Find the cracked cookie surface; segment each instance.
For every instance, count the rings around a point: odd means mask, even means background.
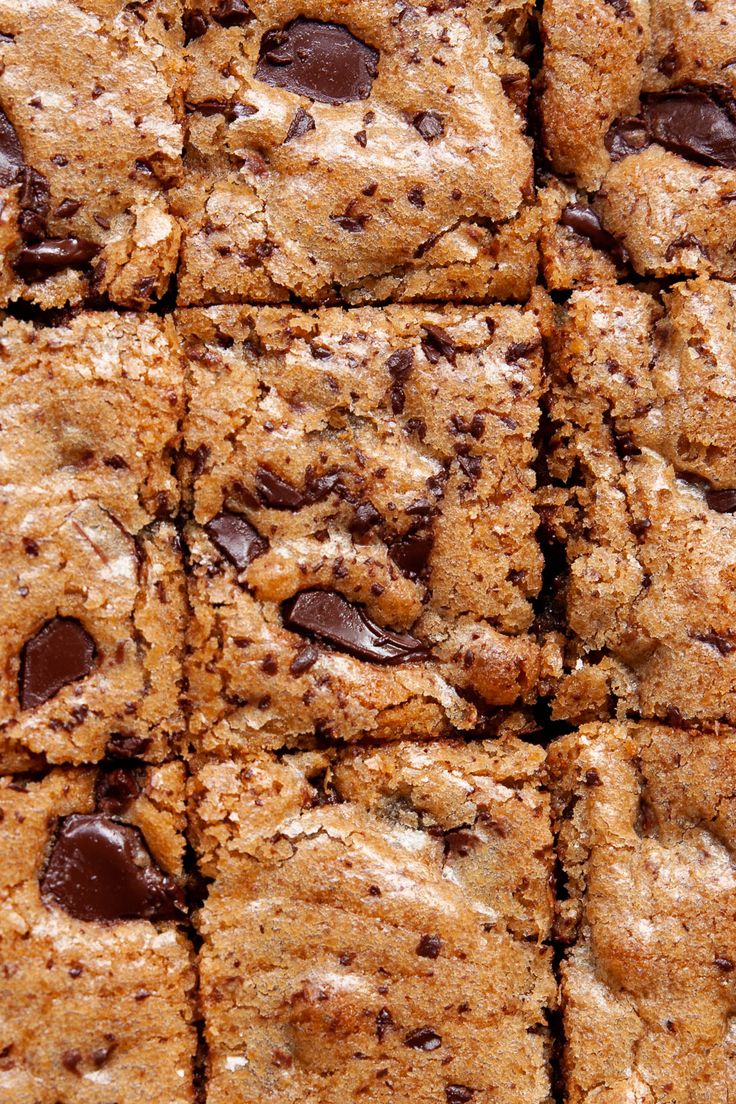
[[[730,1099],[736,1090],[734,1003],[736,940],[733,918],[736,905],[734,775],[736,732],[724,727],[717,735],[642,723],[589,725],[551,745],[549,756],[554,811],[566,891],[557,903],[559,936],[570,948],[563,959],[561,998],[567,1042],[563,1065],[569,1103],[634,1100],[647,1104],[703,1104]]]
[[[732,246],[736,231],[736,14],[729,0],[694,3],[684,0],[547,0],[543,12],[544,57],[541,102],[543,148],[556,172],[568,178],[566,209],[579,206],[609,234],[636,273],[649,276],[708,275],[731,279],[736,275],[736,259]],[[563,287],[590,280],[591,270],[615,282],[617,269],[610,267],[605,247],[593,250],[579,219],[560,218],[564,206],[555,207],[554,188],[545,213],[545,272],[552,286]]]
[[[535,280],[537,219],[533,204],[531,143],[524,133],[529,74],[521,58],[530,6],[525,0],[490,7],[481,2],[397,4],[383,0],[295,3],[291,0],[191,0],[187,11],[188,56],[186,181],[175,202],[185,227],[178,296],[181,305],[221,302],[280,302],[294,294],[304,302],[445,299],[526,299]]]
[[[736,468],[734,464],[733,413],[736,396],[736,298],[732,284],[703,279],[678,285],[658,299],[640,290],[622,287],[573,293],[553,340],[552,364],[550,484],[543,493],[552,509],[543,512],[565,549],[569,570],[560,592],[566,605],[568,633],[562,676],[557,686],[556,715],[578,721],[634,712],[650,718],[707,722],[736,721],[736,639],[732,630],[736,608]]]
[[[47,309],[92,298],[141,309],[165,293],[177,262],[181,228],[169,208],[168,193],[181,177],[183,42],[180,0],[158,0],[144,4],[123,4],[100,0],[33,0],[27,3],[0,1],[0,304],[24,299]]]
[[[178,510],[178,486],[172,468],[183,410],[183,373],[171,322],[131,315],[81,314],[60,326],[43,328],[7,319],[0,329],[0,417],[4,445],[0,463],[0,568],[4,597],[1,638],[3,678],[0,682],[0,759],[5,769],[27,769],[45,756],[52,762],[84,762],[102,759],[106,745],[132,741],[136,754],[162,759],[176,744],[184,726],[179,706],[184,612],[183,576],[177,530],[166,518]]]
[[[190,784],[194,842],[211,888],[197,922],[202,939],[202,996],[208,1052],[208,1103],[274,1100],[331,1104],[368,1095],[372,1101],[466,1102],[489,1095],[508,1104],[549,1101],[548,1036],[543,1011],[555,1000],[549,947],[551,843],[548,798],[539,788],[544,752],[512,739],[507,742],[401,744],[279,755],[263,751],[200,764]]]
[[[175,1104],[194,1104],[193,1061],[197,1041],[192,1025],[195,978],[191,946],[175,922],[185,918],[181,888],[185,817],[183,764],[173,763],[157,767],[51,770],[42,780],[0,778],[0,870],[0,955],[3,977],[0,995],[0,1094],[14,1104],[102,1104],[113,1099],[138,1104],[151,1101],[151,1078],[155,1078],[156,1098]]]
[[[177,312],[177,324],[189,361],[189,396],[183,473],[185,500],[193,519],[185,528],[192,620],[187,648],[191,730],[203,747],[225,747],[268,734],[283,744],[323,735],[340,740],[434,734],[478,725],[486,708],[534,699],[540,659],[532,628],[532,601],[541,584],[541,556],[536,541],[533,459],[541,378],[541,339],[534,317],[513,308],[369,308],[308,313],[289,309],[220,307]]]

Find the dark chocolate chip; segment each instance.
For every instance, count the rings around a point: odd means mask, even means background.
[[[718,956],[714,958],[714,963],[719,969],[725,973],[730,973],[734,971],[735,966],[733,961],[726,957]]]
[[[286,136],[284,140],[284,144],[304,135],[310,131],[315,129],[315,122],[312,116],[302,108],[300,106],[295,113]]]
[[[448,1104],[467,1104],[473,1097],[475,1090],[466,1086],[457,1084],[449,1084],[445,1086],[445,1093]]]
[[[736,512],[736,489],[708,489],[705,493],[706,502],[710,509],[720,513],[727,513]]]
[[[481,842],[478,836],[466,830],[462,829],[446,833],[444,839],[446,855],[450,856],[467,857]]]
[[[403,573],[411,578],[415,578],[423,573],[427,566],[433,545],[433,535],[429,532],[420,532],[418,533],[410,534],[393,542],[388,549],[390,557]]]
[[[129,759],[144,755],[151,743],[150,737],[143,737],[122,733],[112,733],[107,742],[105,752],[108,757],[119,759]]]
[[[394,1022],[389,1010],[384,1007],[380,1009],[376,1016],[375,1025],[376,1023],[376,1035],[379,1041],[382,1042],[389,1029],[394,1026]]]
[[[370,618],[362,607],[353,604],[335,591],[307,590],[300,593],[285,609],[284,620],[287,627],[309,632],[356,657],[380,664],[391,665],[426,656],[428,652],[426,646],[411,635],[398,633],[380,626]]]
[[[185,15],[183,22],[185,33],[185,40],[186,44],[204,35],[208,28],[208,22],[203,12],[199,9],[195,9]]]
[[[44,238],[46,234],[46,221],[48,214],[50,202],[50,194],[46,178],[34,169],[25,167],[20,175],[21,185],[19,196],[19,204],[21,209],[19,219],[19,226],[21,234],[26,241],[36,241]]]
[[[608,252],[617,260],[621,262],[625,261],[625,255],[621,245],[616,238],[603,227],[597,214],[592,207],[581,204],[570,204],[563,209],[560,219],[561,224],[571,229],[577,234],[590,240],[593,245]]]
[[[440,1035],[429,1026],[423,1026],[407,1034],[404,1039],[404,1044],[408,1047],[425,1051],[432,1051],[439,1048],[442,1042]]]
[[[210,539],[220,552],[240,571],[244,571],[253,560],[268,552],[269,544],[242,515],[223,511],[205,526],[205,530]]]
[[[410,348],[404,348],[395,351],[388,359],[385,366],[394,382],[390,392],[392,409],[394,413],[402,413],[405,405],[405,384],[414,363],[414,351]]]
[[[9,187],[17,182],[25,166],[23,150],[15,129],[5,114],[0,109],[0,187]]]
[[[373,81],[377,75],[379,55],[378,51],[360,41],[343,25],[312,20],[300,17],[283,29],[268,31],[263,37],[255,73],[257,79],[299,95],[303,95],[320,102],[334,105],[366,99],[370,94]]]
[[[695,635],[694,638],[717,649],[722,656],[729,656],[736,648],[736,641],[728,637],[712,631],[701,634]]]
[[[440,327],[432,324],[424,324],[425,335],[420,342],[426,357],[433,365],[443,357],[454,364],[456,356],[456,347],[447,331]]]
[[[14,263],[14,269],[22,279],[29,283],[40,281],[57,272],[66,268],[84,268],[99,252],[101,247],[91,241],[74,237],[62,239],[47,239],[23,248]]]
[[[361,503],[355,508],[353,518],[349,527],[352,534],[360,536],[365,535],[369,530],[382,522],[383,518],[379,511],[369,502]]]
[[[296,510],[321,501],[337,488],[341,478],[337,472],[327,473],[317,477],[308,473],[303,490],[298,489],[265,467],[259,466],[256,472],[255,485],[262,502],[269,507],[277,509]]]
[[[276,509],[297,510],[307,504],[308,500],[302,491],[266,468],[259,466],[256,473],[255,482],[257,492],[264,503],[268,506]]]
[[[72,217],[81,208],[81,201],[67,197],[61,201],[55,212],[58,218],[64,219]]]
[[[211,11],[212,18],[223,27],[237,27],[247,25],[255,18],[245,0],[220,0]]]
[[[182,894],[176,883],[154,862],[139,828],[119,823],[104,814],[73,814],[62,819],[41,884],[41,894],[46,903],[56,905],[80,920],[110,921],[128,919],[167,920],[181,918],[185,910]]]
[[[298,677],[312,667],[319,657],[319,652],[313,645],[307,644],[298,651],[290,666],[290,671],[293,676]]]
[[[633,13],[628,0],[604,0],[608,5],[613,8],[616,15],[619,18],[631,17]]]
[[[412,120],[413,125],[425,141],[430,142],[444,134],[444,126],[442,118],[439,114],[433,111],[427,111],[416,114]]]
[[[133,802],[140,794],[140,787],[133,770],[122,767],[100,770],[95,785],[95,801],[97,810],[112,815],[119,815],[125,812]]]
[[[641,119],[628,117],[614,121],[608,131],[605,138],[605,145],[612,159],[618,161],[629,155],[641,152],[650,144],[650,138],[647,126]]]
[[[417,955],[431,959],[438,959],[442,945],[442,940],[438,935],[426,934],[421,937],[416,949]]]
[[[736,122],[714,98],[701,90],[676,90],[670,92],[653,94],[647,97],[642,108],[642,114],[653,140],[666,148],[687,158],[710,165],[716,165],[726,168],[736,168]]]
[[[22,651],[19,681],[19,696],[22,709],[32,709],[51,699],[66,685],[90,675],[95,655],[95,643],[87,631],[75,618],[56,617],[49,621],[32,637],[25,644]]]
[[[347,216],[349,215],[329,215],[330,220],[338,225],[346,232],[355,234],[364,232],[365,224],[371,217],[367,215]]]

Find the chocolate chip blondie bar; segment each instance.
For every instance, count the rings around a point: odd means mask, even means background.
[[[280,302],[294,295],[308,303],[438,299],[482,301],[527,298],[537,274],[537,215],[533,203],[531,142],[524,133],[529,74],[524,60],[528,1],[492,6],[477,0],[406,3],[389,0],[309,0],[187,0],[188,67],[185,185],[176,195],[184,233],[178,298],[182,306],[220,302]]]
[[[627,260],[638,274],[658,277],[705,274],[732,279],[736,276],[736,101],[736,11],[728,0],[546,0],[542,15],[545,44],[541,102],[543,146],[553,168],[571,181],[570,195],[558,206],[558,226],[547,235],[545,270],[558,286],[569,286],[584,278],[592,245],[615,263]],[[546,225],[554,227],[555,194],[548,196]]]
[[[550,485],[545,490],[545,519],[564,546],[570,572],[560,591],[566,599],[567,642],[564,670],[557,688],[556,715],[578,721],[632,713],[651,718],[707,722],[736,721],[736,568],[734,558],[736,495],[733,410],[736,397],[736,290],[732,284],[702,279],[676,285],[660,297],[629,287],[574,292],[553,341],[552,369]]]
[[[222,748],[267,734],[281,745],[325,735],[341,740],[435,734],[477,726],[488,707],[534,699],[540,663],[531,603],[541,584],[541,556],[536,540],[533,461],[541,378],[541,339],[534,315],[511,307],[447,308],[325,309],[314,314],[287,308],[221,307],[177,312],[177,323],[189,361],[189,396],[185,435],[184,492],[192,520],[185,528],[191,609],[188,676],[192,732],[203,746]]]
[[[102,769],[53,769],[40,780],[0,778],[0,1089],[0,1097],[14,1104],[99,1104],[113,1100],[133,1104],[147,1104],[154,1099],[173,1104],[194,1104],[193,1063],[197,1038],[192,1027],[195,980],[191,946],[176,926],[186,918],[182,870],[184,815],[184,765],[175,762],[158,767],[106,767]]]
[[[713,735],[645,723],[590,725],[552,745],[549,758],[563,875],[558,903],[558,933],[569,948],[563,961],[561,996],[566,1039],[564,1074],[569,1104],[595,1100],[640,1100],[658,1104],[703,1104],[730,1099],[736,1090],[734,1040],[736,880],[732,858],[736,841],[735,789],[736,733],[730,728]]]
[[[199,765],[191,784],[193,834],[204,874],[211,880],[208,897],[199,915],[201,995],[208,1049],[207,1104],[267,1101],[331,1104],[351,1100],[462,1104],[491,1097],[503,1104],[542,1104],[550,1099],[546,1013],[555,998],[549,950],[551,843],[548,797],[541,789],[542,749],[514,741],[405,743],[279,755],[261,750]]]
[[[115,4],[74,0],[0,0],[0,306],[21,299],[49,308],[100,296],[120,305],[143,307],[165,292],[178,259],[180,228],[169,207],[168,193],[181,176],[183,41],[180,0],[155,0],[142,4]]]
[[[0,577],[4,599],[0,623],[0,762],[4,770],[40,765],[44,756],[51,762],[98,761],[109,748],[159,760],[170,753],[184,727],[179,704],[183,640],[184,594],[178,533],[169,517],[178,510],[178,486],[173,468],[184,402],[182,365],[172,324],[153,317],[82,313],[62,325],[42,327],[7,319],[0,328],[0,423],[3,445],[0,461]]]

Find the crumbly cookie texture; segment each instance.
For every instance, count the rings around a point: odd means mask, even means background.
[[[570,178],[578,190],[572,204],[584,208],[589,225],[593,219],[616,241],[637,274],[661,277],[676,275],[711,275],[730,279],[736,277],[736,256],[731,245],[736,235],[736,67],[736,13],[730,0],[695,3],[683,0],[548,0],[543,9],[544,57],[541,103],[543,144],[554,170]],[[570,223],[562,219],[559,247],[569,252]],[[576,282],[575,266],[566,268],[568,287]]]
[[[555,999],[549,949],[551,844],[548,798],[540,786],[543,750],[514,741],[409,743],[282,755],[261,751],[200,765],[191,783],[193,838],[211,888],[197,922],[202,937],[201,994],[208,1050],[207,1103],[265,1101],[331,1104],[364,1096],[376,1101],[467,1102],[487,1096],[506,1103],[549,1102],[548,1037],[544,1013]]]
[[[567,892],[557,905],[559,935],[569,947],[563,962],[561,998],[567,1043],[564,1066],[568,1102],[641,1100],[651,1104],[707,1104],[730,1099],[736,1090],[734,1039],[736,881],[732,859],[736,838],[734,799],[736,731],[724,728],[714,735],[644,723],[590,725],[550,746],[549,762],[559,849]]]
[[[633,712],[649,718],[697,720],[703,722],[736,721],[736,555],[736,470],[733,441],[733,407],[736,396],[736,292],[731,284],[702,279],[678,285],[660,298],[625,287],[574,292],[553,341],[552,366],[550,485],[544,490],[546,524],[565,547],[570,572],[564,585],[569,636],[563,673],[557,686],[556,715],[580,721]]]
[[[7,319],[0,329],[0,420],[4,444],[0,461],[0,575],[4,597],[0,626],[0,761],[4,770],[26,769],[43,761],[77,763],[102,759],[107,744],[158,760],[170,753],[184,727],[179,704],[185,606],[178,531],[165,518],[178,510],[178,487],[173,467],[184,403],[183,372],[172,323],[133,315],[83,314],[58,327],[39,327]]]
[[[131,1104],[147,1104],[153,1098],[176,1104],[192,1104],[195,1034],[192,1027],[194,978],[191,946],[176,925],[185,915],[182,887],[183,834],[185,823],[183,764],[119,769],[53,769],[41,781],[0,778],[0,810],[2,817],[0,876],[0,1096],[14,1104],[104,1104],[112,1099]]]
[[[524,134],[529,72],[520,55],[525,49],[529,0],[511,0],[492,7],[481,1],[397,4],[390,0],[307,0],[189,0],[185,20],[188,34],[187,139],[184,186],[175,199],[184,233],[178,289],[182,306],[220,302],[281,302],[294,295],[309,303],[439,299],[484,301],[527,298],[536,277],[538,217],[533,205],[531,140]]]
[[[181,0],[154,0],[145,4],[124,5],[102,0],[37,0],[27,3],[0,1],[0,304],[25,299],[46,309],[97,297],[141,309],[165,292],[177,262],[181,229],[169,206],[170,189],[181,179],[183,43]]]
[[[432,734],[475,727],[485,707],[533,699],[540,665],[531,604],[541,585],[541,559],[535,536],[533,445],[540,390],[541,340],[534,316],[514,308],[330,308],[312,314],[291,309],[222,307],[178,312],[177,323],[190,364],[183,481],[192,521],[186,526],[191,610],[188,675],[192,732],[207,748],[223,747],[265,734],[283,744],[322,734],[346,740]]]

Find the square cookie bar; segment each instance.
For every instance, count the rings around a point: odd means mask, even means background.
[[[169,208],[168,193],[181,175],[183,38],[180,0],[155,0],[142,4],[111,3],[101,0],[0,0],[0,305],[23,298],[46,309],[101,296],[121,305],[144,307],[164,293],[177,262],[180,231]]]
[[[37,755],[54,762],[97,761],[109,750],[163,758],[183,727],[179,704],[184,608],[183,580],[178,533],[167,518],[178,510],[178,488],[173,466],[184,402],[182,365],[172,324],[154,317],[107,314],[80,314],[64,325],[43,328],[9,319],[0,327],[0,422],[3,444],[0,460],[0,580],[4,598],[0,626],[0,763],[3,769],[26,769]]]
[[[736,100],[736,10],[730,0],[547,0],[542,15],[545,46],[541,102],[543,146],[553,168],[571,182],[547,194],[545,224],[552,227],[544,245],[546,273],[556,287],[587,281],[590,268],[606,269],[615,280],[617,262],[628,261],[641,276],[710,275],[731,279],[736,276]]]
[[[193,1068],[196,1040],[192,1026],[194,977],[191,946],[176,925],[187,917],[183,892],[184,768],[180,763],[158,767],[105,769],[54,769],[41,780],[0,780],[0,1098],[14,1104],[85,1104],[149,1104],[153,1099],[171,1104],[193,1104]]]
[[[633,713],[652,719],[736,722],[736,451],[734,447],[734,404],[736,400],[736,290],[732,284],[702,279],[678,285],[659,297],[625,287],[574,292],[553,342],[551,485],[543,492],[552,506],[544,515],[566,550],[569,574],[561,589],[566,598],[568,637],[563,675],[557,688],[556,715],[579,721]]]
[[[280,745],[320,735],[342,740],[436,734],[475,727],[486,708],[533,699],[541,660],[532,629],[532,600],[540,589],[541,559],[535,536],[533,438],[537,424],[542,350],[535,317],[514,308],[329,308],[312,314],[287,308],[224,307],[177,312],[177,324],[190,362],[183,479],[192,522],[185,527],[191,607],[189,682],[192,733],[208,747],[222,747],[266,733]]]
[[[564,1079],[568,1104],[600,1101],[645,1101],[649,1104],[723,1104],[736,1093],[736,971],[736,877],[732,858],[736,844],[736,731],[724,728],[716,735],[644,723],[627,725],[590,725],[550,746],[549,760],[565,892],[558,903],[558,934],[569,947],[562,964],[561,1000],[565,1033]]]
[[[308,303],[438,299],[458,300],[525,299],[535,281],[537,217],[533,207],[532,152],[524,121],[530,74],[523,60],[528,0],[492,6],[478,0],[402,3],[391,0],[299,0],[188,0],[186,22],[188,33],[187,139],[184,186],[176,200],[184,235],[178,288],[180,305],[226,302],[281,302],[293,295]]]
[[[207,1103],[339,1104],[367,1098],[376,1104],[463,1104],[488,1098],[503,1104],[539,1104],[549,1101],[547,1010],[556,999],[549,948],[551,847],[548,797],[540,788],[542,749],[514,740],[467,744],[455,740],[435,744],[407,743],[282,755],[261,751],[199,767],[191,784],[193,833],[202,868],[212,885],[197,923],[202,937],[201,996],[208,1050]]]

